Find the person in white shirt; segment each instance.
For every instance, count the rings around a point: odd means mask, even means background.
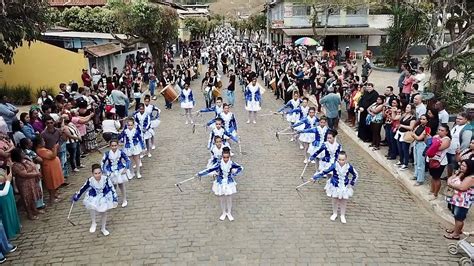
[[[119,131],[121,127],[121,125],[120,121],[114,119],[115,111],[115,110],[110,111],[112,112],[107,112],[106,115],[106,119],[103,120],[102,123],[103,138],[108,142],[113,139],[118,139],[120,133]]]
[[[100,70],[98,69],[96,64],[94,63],[91,68],[91,70],[90,72],[92,76],[93,85],[97,85],[99,82],[101,78]]]
[[[424,92],[424,88],[426,83],[426,75],[424,72],[424,67],[419,67],[419,68],[416,75],[415,76],[415,81],[418,85],[418,90],[421,94],[422,93]]]
[[[447,111],[445,110],[444,103],[440,101],[438,101],[435,103],[435,107],[438,111],[439,123],[442,124],[447,124],[449,121],[449,115]]]
[[[461,151],[461,140],[462,136],[461,134],[468,121],[468,117],[467,113],[461,113],[457,115],[455,124],[450,131],[451,135],[451,142],[450,146],[447,151],[448,166],[447,169],[447,177],[452,176],[454,170],[458,168],[458,165],[455,158],[457,152]]]
[[[422,100],[422,96],[420,95],[416,95],[414,98],[414,103],[416,107],[416,119],[419,119],[421,115],[422,115],[426,114],[427,110],[426,105],[423,104]]]

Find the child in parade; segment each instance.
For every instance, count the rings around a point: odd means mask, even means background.
[[[110,178],[102,174],[101,166],[98,164],[92,164],[92,172],[93,176],[88,179],[78,192],[76,192],[72,199],[76,203],[86,191],[87,192],[83,202],[86,208],[90,210],[92,223],[89,232],[93,234],[96,230],[97,225],[96,220],[96,215],[101,214],[101,231],[104,236],[108,236],[109,232],[106,228],[107,211],[116,207],[118,201],[116,192]]]
[[[131,174],[130,171],[130,167],[131,163],[130,160],[123,150],[118,150],[118,140],[114,139],[109,142],[110,150],[104,153],[102,160],[101,168],[104,174],[110,177],[115,189],[119,187],[122,194],[122,207],[126,207],[128,205],[126,192],[126,188],[125,183],[128,182],[128,178]]]
[[[208,161],[207,167],[209,168],[220,161],[222,157],[222,152],[224,147],[223,140],[221,137],[217,136],[214,139],[214,143],[210,149],[211,157]]]
[[[327,125],[327,118],[326,116],[322,116],[319,121],[319,123],[317,127],[300,130],[298,132],[299,134],[304,133],[310,133],[314,134],[314,140],[309,146],[307,153],[310,155],[314,154],[321,146],[327,139],[328,128]],[[311,160],[311,163],[315,163],[315,160]]]
[[[145,111],[148,115],[149,115],[151,120],[150,124],[153,131],[159,126],[160,122],[160,116],[161,110],[156,106],[150,103],[151,98],[149,94],[144,97]],[[156,148],[154,143],[154,139],[156,132],[154,132],[149,140],[149,145],[151,146],[151,150],[153,150]]]
[[[181,107],[185,110],[186,121],[186,125],[189,123],[194,124],[192,117],[192,109],[194,108],[195,102],[192,91],[190,87],[189,83],[184,83],[184,88],[181,92],[179,96],[179,99]]]
[[[228,132],[233,136],[237,138],[237,125],[236,120],[234,115],[230,110],[228,103],[224,103],[223,106],[223,110],[218,116],[218,118],[221,118],[224,124],[224,129]],[[207,126],[212,127],[212,126],[215,122],[216,119],[213,119],[207,123]]]
[[[340,219],[343,224],[347,223],[345,218],[347,202],[349,198],[353,196],[353,188],[356,184],[358,180],[358,173],[352,165],[348,163],[347,155],[344,151],[339,152],[337,161],[332,164],[326,169],[315,174],[312,178],[316,180],[330,174],[331,178],[327,180],[326,184],[324,188],[328,197],[332,197],[332,203],[333,213],[329,219],[334,222],[338,215],[338,210],[340,210]],[[348,178],[350,174],[353,178]]]
[[[299,98],[299,94],[296,90],[293,94],[293,98],[287,102],[284,106],[280,108],[277,112],[280,113],[284,112],[285,109],[289,109],[292,110],[296,109],[300,106],[301,102],[301,101]],[[301,119],[296,112],[291,112],[293,113],[287,113],[286,116],[287,121],[291,124],[293,124],[297,122]]]
[[[337,131],[330,128],[327,133],[327,141],[324,142],[319,149],[312,154],[309,159],[310,161],[315,160],[318,155],[322,153],[322,157],[320,157],[318,168],[319,171],[322,171],[330,167],[336,160],[342,148],[341,144],[337,143],[336,139]]]
[[[224,147],[222,152],[222,156],[221,160],[212,166],[197,173],[199,177],[207,175],[214,173],[217,175],[216,179],[213,183],[212,190],[215,195],[219,197],[222,214],[219,219],[222,221],[224,221],[226,217],[231,221],[235,220],[234,219],[231,213],[232,209],[232,195],[237,192],[236,188],[236,184],[235,178],[244,168],[231,160],[230,150],[228,147]]]
[[[140,169],[142,165],[140,155],[145,148],[143,139],[140,128],[139,126],[135,125],[135,122],[133,118],[129,118],[127,122],[127,126],[122,132],[119,139],[125,145],[123,150],[125,153],[131,160],[134,163],[133,168],[137,168],[136,169],[137,178],[141,178]],[[134,174],[133,172],[129,179],[133,178]]]
[[[154,135],[155,133],[152,127],[151,126],[151,117],[145,111],[145,106],[142,102],[141,104],[140,102],[138,111],[134,114],[134,118],[135,122],[139,128],[144,142],[146,145],[147,156],[150,158],[152,156],[151,153],[152,144],[151,143],[151,139]],[[139,157],[142,158],[145,156],[144,154]],[[144,149],[143,152],[145,151]]]
[[[208,147],[208,149],[211,149],[216,137],[220,137],[222,141],[224,146],[230,146],[227,140],[231,138],[234,142],[238,142],[238,139],[232,135],[222,127],[223,121],[221,118],[216,118],[215,121],[214,126],[211,130],[209,138]]]
[[[257,85],[257,77],[253,78],[251,83],[247,85],[245,89],[244,94],[246,102],[245,108],[248,112],[248,117],[247,124],[249,124],[253,116],[253,121],[252,121],[255,125],[256,121],[257,112],[261,110],[261,97],[262,97],[259,85]]]
[[[298,122],[293,124],[292,127],[297,129],[300,125],[304,125],[304,129],[306,129],[315,128],[318,124],[319,121],[315,114],[316,111],[314,107],[310,107],[309,109],[308,116],[304,118]],[[305,154],[305,158],[304,163],[308,163],[308,157],[307,153],[309,146],[314,140],[314,134],[310,133],[301,133],[299,136],[300,145],[300,149],[304,150]]]

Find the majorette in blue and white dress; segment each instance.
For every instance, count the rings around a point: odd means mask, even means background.
[[[244,94],[246,103],[245,108],[248,111],[260,111],[261,109],[261,93],[260,88],[258,84],[252,85],[252,83],[249,83],[245,89]]]
[[[213,183],[212,190],[217,196],[221,196],[225,195],[226,196],[231,195],[237,192],[236,187],[236,182],[234,178],[243,170],[243,167],[229,159],[226,164],[222,158],[219,162],[208,168],[202,171],[197,174],[199,176],[203,176],[208,175],[213,173],[217,174],[216,180]]]
[[[131,162],[127,155],[126,155],[124,151],[118,149],[114,152],[110,150],[104,153],[102,160],[101,167],[104,174],[110,177],[111,180],[114,185],[123,183],[128,181],[128,176],[131,176],[130,169]]]
[[[293,124],[292,127],[295,128],[299,127],[300,125],[304,125],[304,129],[306,129],[313,128],[317,126],[319,122],[319,119],[315,116],[312,117],[308,116],[305,118],[304,118],[298,122]],[[314,134],[312,133],[302,133],[299,135],[299,139],[301,142],[310,143],[314,141]]]
[[[302,101],[299,99],[293,100],[295,99],[291,99],[281,108],[276,112],[281,112],[288,108],[288,109],[293,110],[299,107]],[[295,123],[299,121],[300,119],[299,115],[296,113],[287,113],[286,116],[287,121],[291,123]]]
[[[223,108],[221,105],[220,107],[216,105],[213,106],[209,108],[204,108],[198,111],[202,113],[205,112],[213,112],[215,113],[215,117],[218,117],[219,114],[223,112]]]
[[[159,126],[160,122],[160,116],[161,110],[156,106],[152,104],[148,104],[150,105],[145,105],[145,113],[146,113],[150,116],[151,122],[150,121],[151,127],[152,129],[156,128]]]
[[[149,139],[154,136],[155,132],[151,126],[151,118],[145,111],[142,115],[142,113],[138,111],[134,113],[134,119],[136,124],[139,128],[142,134],[143,139],[145,140]]]
[[[142,136],[140,128],[137,125],[134,129],[130,130],[126,126],[125,128],[122,132],[119,138],[122,143],[124,143],[124,147],[123,150],[127,156],[140,155],[142,151],[146,150],[145,149],[144,140]]]
[[[210,120],[207,124],[207,126],[212,127],[210,128],[214,127],[215,120],[214,119],[218,117],[223,112],[223,108],[224,107],[215,105],[209,108],[204,108],[198,111],[202,113],[205,112],[214,112],[215,116],[214,118]]]
[[[328,197],[339,199],[348,199],[353,196],[353,186],[355,186],[358,180],[358,174],[354,167],[350,164],[346,163],[342,166],[337,162],[336,162],[325,170],[315,174],[312,178],[315,180],[329,174],[332,174],[331,178],[326,182],[325,188],[324,188]],[[350,174],[353,178],[348,178]]]
[[[300,105],[295,109],[293,109],[287,112],[287,115],[291,115],[295,113],[299,114],[297,115],[298,119],[295,121],[298,121],[307,117],[309,112],[309,106],[303,107],[305,106]],[[302,130],[305,128],[304,124],[302,124],[294,128],[296,130]]]
[[[314,141],[309,145],[307,153],[311,155],[315,153],[327,139],[328,128],[326,125],[323,129],[319,124],[317,127],[306,129],[304,129],[298,132],[305,133],[310,133],[314,134]]]
[[[179,99],[181,108],[185,109],[189,109],[193,108],[195,104],[195,99],[194,101],[192,90],[188,88],[189,89],[185,89],[181,90],[181,92],[179,96]]]
[[[216,136],[221,137],[223,144],[223,146],[230,146],[228,142],[228,139],[230,139],[234,141],[234,142],[238,142],[238,139],[227,131],[226,131],[224,127],[222,127],[219,129],[218,129],[215,127],[214,126],[211,130],[207,147],[208,149],[212,149],[211,148],[214,143],[215,138]]]
[[[227,115],[225,112],[221,112],[216,118],[220,118],[223,120],[224,124],[225,125],[223,125],[226,131],[236,138],[237,138],[237,125],[235,117],[233,113],[232,112],[228,112]],[[213,119],[207,123],[207,126],[210,126],[214,124],[215,123],[215,119]]]
[[[211,156],[209,160],[208,161],[207,168],[210,168],[221,160],[222,156],[222,154],[223,148],[226,146],[222,145],[219,149],[216,145],[212,145],[211,149],[210,150]]]
[[[83,193],[87,192],[83,202],[86,208],[90,210],[94,210],[98,212],[105,212],[110,209],[117,207],[118,198],[115,189],[109,177],[102,175],[100,180],[98,181],[93,177],[88,178],[86,182],[76,194],[73,199],[76,201],[81,197]]]
[[[311,154],[310,158],[310,162],[311,161],[315,160],[317,156],[321,153],[323,153],[323,157],[317,157],[320,158],[318,170],[322,171],[328,168],[333,164],[334,164],[337,159],[339,154],[342,149],[342,147],[336,140],[332,145],[330,142],[326,141],[321,146],[315,153]]]

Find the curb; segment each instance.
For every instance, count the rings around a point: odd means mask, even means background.
[[[379,164],[389,172],[394,178],[398,180],[403,187],[414,196],[427,208],[433,210],[435,214],[450,224],[454,224],[454,219],[452,213],[447,209],[445,199],[444,201],[444,196],[440,195],[437,200],[431,201],[428,200],[428,195],[429,189],[427,185],[415,187],[414,182],[411,178],[414,174],[412,170],[406,171],[401,171],[385,158],[383,151],[373,151],[363,142],[358,138],[356,132],[349,127],[347,124],[340,120],[339,123],[339,130],[341,130],[352,139],[367,153]],[[312,95],[306,95],[313,105],[317,106],[316,98]],[[465,225],[464,230],[470,229],[468,230],[474,229],[474,225]]]
[[[375,65],[374,65],[371,67],[375,70],[381,71],[384,72],[391,72],[398,73],[398,69],[396,68],[391,68],[379,67]]]

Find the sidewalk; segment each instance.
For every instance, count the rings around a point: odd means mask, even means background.
[[[428,173],[426,173],[426,178],[427,180],[423,186],[414,186],[415,181],[411,179],[414,175],[414,171],[412,167],[405,171],[401,171],[393,165],[393,162],[386,159],[385,155],[387,151],[387,147],[381,147],[381,149],[377,151],[372,151],[372,149],[368,147],[370,143],[365,143],[357,137],[357,132],[347,125],[342,121],[339,121],[339,131],[342,131],[352,139],[367,153],[378,163],[388,171],[395,178],[413,195],[417,197],[424,206],[434,211],[434,213],[442,218],[451,224],[454,224],[454,219],[452,213],[447,208],[447,204],[444,198],[445,197],[440,194],[437,200],[429,201],[430,179],[431,179]],[[472,215],[468,215],[465,221],[464,231],[474,231],[474,218]],[[317,106],[316,98],[314,96],[306,95],[313,105]],[[442,187],[440,192],[442,192],[446,183],[442,180]]]

